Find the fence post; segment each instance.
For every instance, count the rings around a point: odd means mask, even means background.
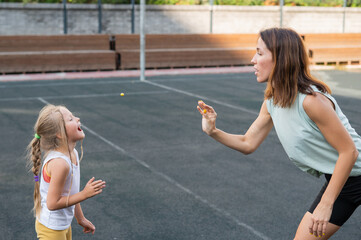
[[[132,7],[131,10],[131,33],[134,34],[134,18],[135,4],[135,0],[131,0]]]
[[[283,10],[284,0],[280,0],[280,27],[283,27]]]
[[[140,71],[141,69],[140,81],[144,81],[145,79],[145,43],[144,24],[145,6],[145,0],[140,0]]]
[[[68,28],[67,23],[67,11],[66,4],[66,0],[63,0],[63,30],[64,34],[67,34],[68,30],[67,32],[67,26]]]
[[[345,33],[345,19],[346,15],[345,17],[346,14],[347,0],[344,0],[343,9],[343,23],[342,32]]]
[[[213,33],[213,0],[210,0],[210,33]]]
[[[102,31],[102,5],[101,0],[98,0],[98,33],[101,33]]]

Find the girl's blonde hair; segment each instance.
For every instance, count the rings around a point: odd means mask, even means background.
[[[39,178],[41,169],[42,159],[42,153],[45,158],[48,152],[64,146],[68,147],[68,140],[64,121],[63,116],[60,110],[62,108],[66,108],[63,106],[57,106],[49,104],[42,108],[40,112],[37,120],[34,126],[34,131],[40,138],[34,137],[27,147],[28,153],[28,157],[29,165],[35,177],[37,176]],[[34,193],[34,206],[33,208],[34,216],[39,216],[41,209],[40,182],[35,180]],[[70,150],[69,149],[70,159],[71,157]]]

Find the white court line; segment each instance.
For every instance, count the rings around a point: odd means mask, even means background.
[[[63,82],[57,83],[52,82],[48,83],[31,83],[33,82],[18,84],[14,84],[4,85],[0,86],[0,88],[14,88],[21,87],[25,88],[25,87],[29,88],[36,87],[46,87],[59,86],[63,86],[92,85],[102,85],[110,83],[110,84],[114,84],[133,83],[140,83],[140,81],[138,80],[107,80],[99,81],[93,80],[82,82],[76,82],[68,80],[64,80]]]
[[[185,91],[170,87],[166,86],[162,84],[157,83],[146,80],[142,81],[142,82],[165,89],[182,94],[196,98],[199,100],[205,100],[209,102],[211,102],[224,106],[234,109],[249,113],[258,116],[259,113],[257,111],[249,110],[249,109],[238,106],[233,105],[220,101],[211,99],[207,97]]]
[[[129,153],[119,146],[108,140],[100,135],[89,128],[82,124],[82,128],[83,128],[93,135],[120,152],[125,155],[126,155],[134,160],[139,164],[144,167],[148,169],[153,173],[159,176],[180,189],[189,194],[212,209],[229,219],[236,223],[237,225],[246,229],[253,233],[255,235],[264,240],[272,240],[266,236],[252,227],[240,221],[235,217],[228,212],[207,201],[207,200],[198,195],[182,185],[167,175],[157,170],[138,158]],[[40,97],[38,100],[45,104],[49,104],[50,103]]]
[[[105,80],[101,81],[95,80],[91,80],[83,82],[76,82],[68,80],[64,80],[63,82],[59,83],[50,82],[44,83],[26,83],[18,84],[0,85],[0,88],[14,88],[21,87],[25,88],[40,87],[64,86],[72,86],[93,85],[116,84],[129,84],[127,83],[137,84],[142,83],[141,81],[137,80]],[[167,81],[176,82],[182,82],[199,81],[210,80],[209,77],[200,75],[195,79],[183,78],[175,78],[171,76],[169,78],[165,79],[155,79],[152,81],[157,82],[169,82]],[[247,76],[235,75],[227,77],[222,77],[217,81],[232,80],[249,79],[249,77]]]
[[[76,95],[71,95],[51,96],[33,97],[29,97],[9,98],[5,98],[1,99],[0,97],[0,102],[7,101],[19,101],[32,100],[36,100],[40,98],[53,99],[66,99],[83,98],[102,97],[117,96],[121,95],[119,91],[118,93],[114,93],[96,94]],[[142,95],[161,94],[165,94],[170,92],[168,91],[143,91],[141,92],[132,92],[126,93],[124,94],[128,96],[131,95]]]
[[[129,77],[140,78],[140,70],[117,70],[115,71],[109,71],[87,72],[68,72],[52,73],[30,74],[26,74],[10,75],[0,76],[0,82],[30,81],[49,80],[81,79],[108,78]],[[238,66],[240,67],[202,68],[180,69],[146,70],[145,73],[147,77],[153,76],[172,75],[179,75],[210,74],[233,73],[237,73],[254,72],[254,68],[250,66]]]

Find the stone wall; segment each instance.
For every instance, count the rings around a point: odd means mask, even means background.
[[[0,3],[0,35],[50,35],[63,34],[63,4],[34,4]],[[203,33],[210,33],[210,6],[168,6],[146,5],[145,32],[149,34]],[[278,6],[213,6],[212,33],[256,33],[263,28],[280,26],[280,14]],[[290,27],[301,33],[338,33],[343,31],[343,8],[307,7],[283,7],[283,26]],[[98,34],[98,12],[97,5],[91,4],[67,4],[68,34]],[[113,34],[131,34],[131,5],[109,5],[105,4],[102,8],[102,33]],[[345,13],[345,32],[361,32],[361,8],[347,8]],[[135,33],[139,33],[139,6],[136,6],[135,17]]]

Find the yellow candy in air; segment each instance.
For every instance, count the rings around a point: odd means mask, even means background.
[[[120,93],[120,96],[124,96],[124,93]]]

